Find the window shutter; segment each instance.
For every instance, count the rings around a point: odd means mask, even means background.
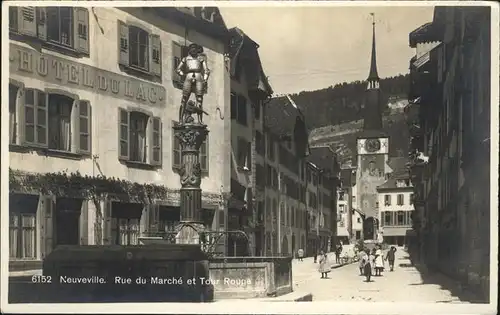
[[[161,43],[160,36],[158,35],[150,34],[150,52],[149,57],[150,55],[151,74],[155,75],[156,76],[161,77],[161,68],[162,60],[161,47]]]
[[[79,222],[80,245],[88,245],[88,200],[83,200],[81,210]]]
[[[129,65],[129,30],[128,25],[127,25],[123,22],[119,20],[118,21],[118,61],[120,65],[127,66]]]
[[[128,160],[129,158],[129,143],[130,117],[129,113],[126,109],[119,108],[118,122],[119,138],[119,159]]]
[[[76,51],[87,54],[89,53],[89,16],[88,9],[80,7],[73,7],[74,25],[74,47]]]
[[[108,199],[107,198],[104,202],[103,215],[103,245],[111,245],[113,244],[112,235],[112,228],[111,224],[112,220],[112,201]]]
[[[48,116],[48,94],[39,90],[35,90],[35,110],[36,124],[35,126],[36,144],[43,147],[48,147],[48,125],[47,125],[49,117]]]
[[[161,121],[159,117],[151,117],[150,119],[152,124],[150,130],[151,130],[150,139],[150,146],[149,144],[150,152],[150,163],[157,166],[162,164],[162,151],[161,134],[162,126]]]
[[[172,82],[173,80],[175,86],[179,86],[182,82],[181,78],[176,72],[176,70],[183,57],[182,50],[182,48],[180,44],[176,42],[172,42],[172,59]]]
[[[37,35],[37,27],[36,22],[35,7],[30,6],[28,7],[20,7],[18,10],[18,32],[21,34],[36,37]]]
[[[48,40],[47,39],[47,21],[46,8],[44,7],[37,7],[36,10],[36,14],[37,32],[38,38],[44,41]]]
[[[209,147],[208,149],[209,143],[209,137],[207,136],[205,140],[202,144],[200,148],[200,160],[201,170],[207,172],[208,172],[209,168],[208,166],[209,162],[208,157],[209,159],[208,151],[209,153]]]
[[[173,137],[172,144],[172,148],[173,154],[172,152],[173,157],[172,166],[174,168],[180,168],[181,164],[181,148],[179,140],[176,136],[175,133],[176,133],[175,129],[172,129],[172,139]]]
[[[149,224],[148,229],[149,233],[155,234],[154,233],[159,233],[159,205],[151,204],[150,206],[149,204],[148,222]]]
[[[78,103],[78,119],[77,124],[79,132],[77,141],[78,145],[77,152],[84,154],[90,154],[92,150],[91,149],[91,107],[89,101],[79,100]]]
[[[42,198],[43,202],[44,224],[44,239],[45,241],[43,245],[44,249],[42,255],[42,259],[46,257],[50,253],[54,247],[54,217],[55,219],[54,210],[55,210],[53,197],[49,196],[44,196],[46,197]]]

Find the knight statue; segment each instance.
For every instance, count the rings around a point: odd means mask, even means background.
[[[207,88],[207,81],[211,72],[208,68],[205,56],[203,55],[203,47],[194,43],[191,43],[188,48],[188,55],[182,59],[177,68],[176,71],[184,80],[182,92],[181,106],[179,112],[179,122],[184,123],[186,104],[193,92],[196,97],[196,106],[203,112],[203,96]],[[201,118],[199,122],[202,123]]]

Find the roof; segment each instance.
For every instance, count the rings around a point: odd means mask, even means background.
[[[334,173],[339,169],[337,158],[336,154],[332,151],[330,147],[325,146],[323,147],[316,147],[310,149],[310,154],[307,158],[307,160],[315,165],[321,169]]]
[[[377,72],[376,54],[376,50],[375,31],[375,22],[373,22],[373,26],[372,43],[372,47],[371,58],[370,69],[368,77],[368,80],[379,80],[378,71]]]
[[[237,67],[240,66],[244,68],[245,76],[245,80],[248,86],[248,91],[258,91],[264,94],[264,98],[271,96],[274,93],[264,72],[261,60],[258,51],[259,45],[240,29],[236,27],[229,29],[230,38],[229,45],[229,56],[231,59],[231,65],[230,70],[232,75],[235,75]]]
[[[400,179],[405,179],[409,178],[410,175],[406,165],[409,161],[410,160],[406,157],[391,157],[388,162],[389,167],[392,169],[391,178]]]
[[[383,184],[377,187],[377,189],[395,189],[401,187],[397,187],[397,180],[405,180],[410,178],[409,170],[408,170],[406,165],[409,161],[407,157],[391,157],[387,163],[392,170],[387,181]],[[403,188],[408,188],[407,186]]]
[[[436,28],[433,22],[429,22],[420,26],[414,30],[409,34],[409,44],[411,48],[415,48],[418,43],[440,41],[440,33],[436,32]]]
[[[300,104],[297,108],[293,105],[287,99],[282,97],[272,99],[266,104],[265,113],[265,126],[270,129],[271,132],[279,136],[292,136],[294,131],[296,122],[298,118],[304,121],[304,117],[301,111]]]

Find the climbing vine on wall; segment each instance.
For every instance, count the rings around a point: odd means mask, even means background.
[[[113,195],[122,200],[145,202],[148,201],[166,199],[169,193],[175,191],[164,186],[149,184],[141,184],[115,178],[98,175],[94,176],[83,175],[78,172],[70,173],[66,172],[50,173],[27,173],[9,169],[9,190],[12,192],[40,192],[44,194],[52,194],[56,196],[70,196],[86,198],[96,198],[100,199],[103,195]]]

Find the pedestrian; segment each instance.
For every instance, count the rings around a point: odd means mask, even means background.
[[[316,249],[314,252],[314,263],[317,263],[317,257],[318,255]]]
[[[368,258],[368,256],[365,249],[364,249],[360,251],[359,251],[358,255],[359,263],[358,268],[359,266],[360,275],[363,276],[364,274],[364,266]]]
[[[392,272],[394,269],[395,256],[396,248],[393,246],[392,245],[386,256],[386,258],[385,260],[389,262],[390,271]]]
[[[366,280],[366,282],[370,282],[371,280],[373,261],[374,257],[371,254],[369,249],[367,249],[366,252],[366,258],[364,261],[364,273]]]
[[[304,252],[302,248],[300,248],[297,253],[298,255],[298,257],[299,261],[303,261],[303,258]]]
[[[327,262],[327,255],[322,251],[321,250],[319,257],[319,269],[318,269],[321,274],[321,278],[324,279],[328,278],[327,277],[327,275],[331,270],[328,265]]]
[[[340,264],[340,256],[342,252],[342,245],[340,244],[338,244],[335,251],[336,260],[336,264]]]
[[[375,276],[381,276],[381,274],[384,268],[384,265],[382,253],[380,249],[374,249],[375,270]]]

